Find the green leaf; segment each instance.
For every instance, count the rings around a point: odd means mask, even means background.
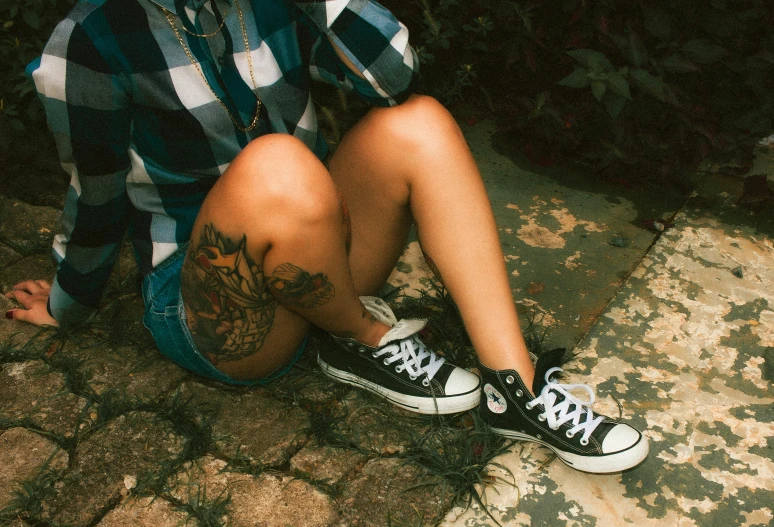
[[[568,51],[567,54],[569,55],[577,61],[585,66],[589,69],[595,69],[595,67],[600,67],[607,66],[612,69],[612,65],[605,55],[594,50],[588,49],[577,49]]]
[[[636,80],[639,84],[649,92],[660,100],[665,100],[664,88],[664,84],[663,80],[652,75],[644,69],[639,68],[631,71],[631,77]]]
[[[628,81],[620,74],[615,72],[611,72],[607,79],[607,84],[612,92],[627,99],[631,100],[631,96]]]
[[[601,101],[604,95],[606,90],[606,86],[604,82],[600,81],[595,81],[591,83],[591,90],[595,98],[599,101]]]
[[[604,98],[604,103],[607,111],[609,115],[612,119],[616,119],[619,116],[625,105],[627,100],[626,98],[614,93],[610,93]]]
[[[585,68],[576,68],[575,70],[557,83],[559,85],[575,88],[585,88],[589,86],[591,81],[588,77],[588,70]]]
[[[663,41],[670,41],[674,30],[672,22],[668,14],[660,9],[648,6],[649,7],[643,7],[643,22],[646,29],[654,36]]]
[[[38,29],[40,26],[40,19],[36,11],[25,9],[23,12],[23,19],[28,25],[34,29]]]
[[[685,73],[699,71],[699,69],[697,65],[679,54],[675,53],[662,60],[661,64],[664,69],[670,72],[677,73]]]
[[[688,59],[700,64],[710,64],[719,61],[729,53],[726,49],[706,39],[697,39],[686,42],[682,47],[682,51]]]

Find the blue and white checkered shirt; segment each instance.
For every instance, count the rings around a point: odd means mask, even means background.
[[[371,0],[243,0],[237,4],[242,10],[257,87],[253,86],[244,37],[235,0],[82,0],[55,30],[39,62],[32,65],[34,82],[44,105],[64,169],[72,176],[62,220],[62,232],[54,238],[54,255],[59,264],[49,303],[49,311],[59,322],[76,323],[88,317],[98,306],[128,227],[142,274],[148,272],[189,239],[196,215],[209,189],[251,139],[268,132],[288,133],[301,139],[322,159],[327,149],[319,131],[309,89],[310,78],[317,78],[349,91],[353,89],[374,106],[396,105],[410,95],[419,63],[408,43],[408,31],[388,10]],[[249,132],[240,131],[230,115],[247,127],[254,117],[256,94],[264,104],[260,125]],[[197,66],[193,65],[161,8],[173,13],[176,26]],[[353,73],[338,56],[330,43],[334,43],[363,75]]]

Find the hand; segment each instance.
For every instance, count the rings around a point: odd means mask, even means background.
[[[58,323],[48,312],[47,307],[51,286],[48,281],[40,280],[29,280],[15,285],[13,290],[5,294],[6,298],[17,300],[23,307],[23,309],[13,309],[6,312],[6,318],[27,322],[39,326],[50,326],[59,327]]]

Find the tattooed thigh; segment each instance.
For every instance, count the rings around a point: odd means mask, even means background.
[[[274,320],[277,302],[268,289],[261,266],[253,261],[247,251],[245,235],[239,240],[226,237],[211,224],[205,226],[198,240],[190,246],[182,268],[181,288],[190,330],[197,348],[214,364],[236,361],[254,354],[260,350],[272,327]]]

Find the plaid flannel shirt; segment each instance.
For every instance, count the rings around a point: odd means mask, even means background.
[[[410,95],[419,63],[408,43],[407,30],[390,12],[372,0],[243,0],[239,2],[245,23],[257,89],[252,84],[243,33],[233,0],[82,0],[55,30],[39,61],[31,65],[32,76],[56,140],[61,164],[72,177],[61,222],[62,232],[55,237],[53,251],[58,267],[49,302],[49,312],[62,324],[80,323],[98,307],[128,227],[141,273],[147,273],[189,239],[195,217],[210,187],[251,139],[267,132],[289,133],[305,142],[322,160],[327,149],[320,135],[308,86],[310,78],[318,78],[346,90],[354,90],[374,106],[396,105]],[[250,132],[240,132],[223,106],[245,127],[251,122],[255,107],[254,93],[264,104],[260,125]],[[176,14],[175,23],[197,65],[193,65],[160,7]],[[363,75],[353,73],[338,56],[330,43],[334,43]],[[209,39],[190,35],[213,33],[223,21],[223,28]],[[227,71],[237,72],[226,80]]]

